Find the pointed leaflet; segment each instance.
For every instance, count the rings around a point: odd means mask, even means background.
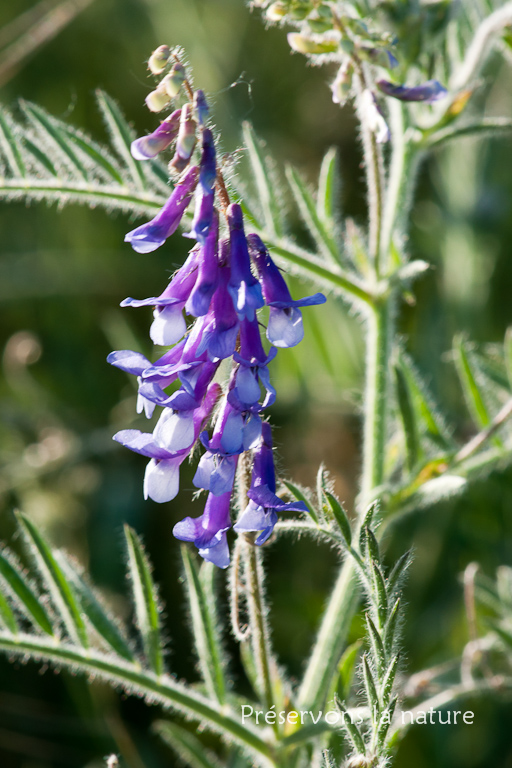
[[[125,534],[128,551],[129,574],[131,581],[137,624],[142,638],[145,656],[151,668],[157,675],[161,675],[164,671],[162,647],[161,643],[159,614],[158,603],[155,586],[152,578],[150,566],[139,539],[136,534],[129,526],[125,525]]]
[[[326,153],[322,161],[319,177],[316,209],[318,217],[326,229],[330,237],[334,237],[336,225],[336,220],[337,208],[339,204],[341,184],[338,169],[338,151],[336,147],[332,147]]]
[[[130,147],[135,135],[123,116],[117,104],[109,95],[99,89],[97,92],[97,100],[111,137],[114,146],[123,162],[130,174],[133,183],[138,191],[146,189],[146,179],[141,163],[135,161],[131,154]]]
[[[16,634],[18,630],[18,627],[15,616],[7,600],[4,595],[0,591],[0,627],[5,626],[11,633]]]
[[[6,160],[12,175],[22,177],[26,176],[26,169],[17,139],[14,134],[10,116],[4,111],[0,109],[0,147]]]
[[[106,149],[95,142],[89,137],[82,132],[72,126],[61,123],[62,130],[65,130],[71,140],[86,157],[90,164],[96,172],[103,171],[106,177],[118,184],[122,185],[124,182],[120,169],[116,162],[110,155]]]
[[[485,401],[479,380],[479,373],[473,360],[471,354],[462,338],[459,337],[455,339],[454,344],[456,367],[462,387],[466,404],[471,415],[476,424],[480,428],[484,428],[488,426],[492,419]],[[502,447],[502,441],[495,436],[494,441],[498,446]]]
[[[398,364],[394,366],[396,389],[396,394],[405,440],[407,463],[409,470],[412,471],[418,461],[420,450],[420,445],[418,437],[418,431],[412,399],[412,394],[409,388],[408,382],[403,370]]]
[[[201,566],[201,574],[188,546],[181,546],[181,552],[184,566],[192,623],[193,635],[197,653],[200,670],[210,696],[221,704],[225,701],[226,685],[222,660],[222,651],[217,626],[217,618],[215,614],[215,597],[213,593],[213,581],[215,566],[206,562]]]
[[[195,735],[188,730],[172,722],[159,720],[155,723],[153,727],[156,732],[176,753],[182,762],[191,768],[221,768],[221,765],[216,755],[211,751],[206,749]]]
[[[362,755],[366,755],[366,747],[362,736],[356,724],[352,722],[352,719],[344,704],[335,695],[335,706],[342,716],[341,721],[342,726],[352,745],[356,752]]]
[[[290,481],[284,480],[283,483],[286,487],[295,500],[304,502],[308,510],[308,513],[314,522],[318,525],[318,516],[313,506],[310,501],[305,495],[301,489]]]
[[[66,168],[74,177],[77,173],[87,182],[88,178],[87,170],[68,141],[68,137],[56,120],[47,113],[40,107],[33,104],[21,102],[24,111],[35,128],[36,135],[43,148],[47,147],[49,152],[62,168]]]
[[[104,607],[92,588],[88,586],[83,578],[62,553],[57,553],[57,558],[78,599],[81,609],[99,635],[120,657],[129,661],[133,661],[135,656],[127,640],[114,619]]]
[[[362,667],[364,687],[365,687],[367,701],[371,711],[373,719],[378,718],[381,707],[374,678],[369,663],[366,653],[363,657]]]
[[[350,548],[352,536],[351,526],[346,513],[343,507],[333,494],[326,490],[325,489],[324,493],[328,503],[328,508],[335,519],[342,535],[348,547]]]
[[[398,364],[406,380],[412,403],[417,415],[418,422],[422,424],[423,428],[429,436],[432,439],[439,445],[444,448],[452,447],[453,442],[438,408],[434,402],[432,397],[418,373],[409,356],[402,352],[399,355]]]
[[[21,567],[17,567],[13,555],[7,556],[6,551],[0,551],[0,574],[3,578],[8,586],[9,590],[14,597],[16,606],[26,615],[35,627],[50,635],[54,635],[54,630],[51,622],[45,609],[29,584],[22,571]]]
[[[282,236],[282,207],[276,196],[276,184],[269,170],[267,161],[263,154],[261,143],[255,133],[250,123],[246,122],[243,125],[243,135],[256,185],[259,199],[262,209],[266,230],[271,234],[277,237]]]
[[[512,119],[503,117],[485,117],[480,120],[475,122],[470,122],[460,125],[450,126],[439,130],[432,133],[425,138],[423,143],[430,148],[437,147],[447,142],[465,137],[475,138],[482,137],[497,137],[501,136],[505,133],[512,131]]]
[[[366,614],[367,628],[367,634],[369,639],[373,657],[380,678],[384,674],[386,657],[385,651],[382,639],[369,614]]]
[[[293,194],[302,218],[309,231],[318,250],[324,254],[329,260],[338,265],[340,260],[338,249],[334,240],[327,230],[324,224],[319,218],[313,197],[297,171],[289,165],[286,169],[287,179]]]
[[[49,546],[35,525],[27,516],[17,513],[16,517],[28,544],[36,566],[47,589],[54,605],[72,641],[86,648],[88,647],[88,640],[86,628],[77,602],[71,587],[58,564]]]

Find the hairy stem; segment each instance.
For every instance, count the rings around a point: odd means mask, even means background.
[[[374,305],[367,317],[367,351],[363,446],[363,462],[360,492],[358,506],[360,516],[364,514],[366,507],[375,498],[374,491],[383,483],[388,401],[388,366],[392,333],[392,297],[388,297]]]

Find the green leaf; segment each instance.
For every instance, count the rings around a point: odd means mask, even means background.
[[[278,238],[283,235],[282,218],[282,206],[278,201],[276,194],[276,185],[269,169],[268,162],[264,156],[262,146],[250,123],[244,121],[243,128],[243,138],[248,154],[262,210],[266,230]]]
[[[391,695],[398,667],[399,660],[399,656],[397,653],[390,662],[382,683],[382,701],[384,706],[387,706]]]
[[[161,675],[164,671],[163,657],[161,644],[158,602],[155,586],[152,577],[149,563],[139,539],[134,531],[129,526],[125,525],[125,534],[128,552],[129,572],[134,602],[137,624],[142,638],[145,656],[151,668],[157,675]]]
[[[338,149],[332,146],[326,153],[323,158],[320,170],[318,186],[317,203],[317,215],[331,237],[334,237],[336,225],[336,218],[339,204],[341,187],[340,178],[338,170],[339,159],[338,154]]]
[[[499,137],[508,132],[512,131],[512,121],[510,118],[498,117],[485,117],[477,121],[465,123],[461,125],[450,126],[430,134],[422,143],[431,148],[437,147],[450,141],[465,137],[472,138]]]
[[[366,543],[365,547],[366,553],[370,561],[375,561],[378,565],[380,562],[380,551],[378,543],[376,538],[373,532],[370,527],[366,526],[364,528],[366,539]]]
[[[388,606],[388,601],[385,580],[379,565],[376,561],[372,560],[371,563],[372,581],[376,595],[376,605],[380,628],[384,627],[387,618]]]
[[[0,593],[0,625],[6,627],[11,633],[16,634],[18,630],[18,627],[15,616],[7,600],[1,591]]]
[[[368,705],[371,711],[373,720],[380,712],[381,706],[375,682],[368,660],[366,653],[363,657],[363,678]]]
[[[385,625],[383,635],[383,642],[386,653],[389,657],[392,651],[396,634],[398,624],[398,620],[400,605],[400,598],[397,599],[388,617]]]
[[[6,160],[12,174],[23,178],[26,174],[26,167],[17,141],[14,135],[10,117],[5,111],[0,109],[0,147]]]
[[[387,585],[388,594],[391,595],[399,586],[406,569],[408,568],[411,562],[411,550],[408,550],[401,556],[395,564],[389,575]]]
[[[146,698],[148,703],[161,705],[179,712],[199,722],[210,730],[219,734],[228,743],[235,743],[250,751],[257,759],[257,765],[272,766],[272,748],[261,734],[261,730],[241,721],[239,709],[234,710],[227,706],[220,709],[217,702],[213,702],[195,690],[165,675],[157,677],[150,671],[141,669],[139,664],[131,664],[110,654],[106,654],[90,649],[86,650],[77,646],[55,642],[55,639],[21,634],[13,635],[0,631],[0,651],[26,659],[41,660],[90,676],[95,676],[117,687],[122,686],[126,691]]]
[[[408,468],[411,472],[418,461],[420,447],[418,437],[418,430],[412,400],[412,394],[409,389],[408,383],[404,372],[399,364],[394,366],[397,399],[405,438],[407,461]]]
[[[62,124],[71,140],[76,144],[79,149],[90,161],[93,168],[101,168],[105,173],[106,177],[118,184],[123,185],[124,180],[120,170],[116,162],[110,155],[106,149],[102,147],[80,131],[72,126]]]
[[[356,724],[352,722],[352,720],[344,704],[335,696],[335,703],[336,707],[342,716],[341,721],[342,727],[344,730],[356,753],[364,756],[366,753],[366,749],[364,740]]]
[[[364,518],[362,522],[361,527],[359,538],[359,546],[361,554],[364,557],[366,553],[366,548],[367,534],[366,529],[370,527],[374,516],[379,506],[377,500],[367,507]]]
[[[490,423],[492,419],[487,407],[481,388],[479,381],[479,374],[463,339],[459,337],[455,339],[454,344],[456,367],[462,387],[466,403],[469,411],[478,427],[483,428],[487,427]],[[494,441],[498,446],[502,447],[502,441],[498,438],[494,436]]]
[[[35,133],[43,148],[47,146],[49,150],[53,149],[54,159],[57,160],[61,167],[66,168],[74,177],[77,173],[86,181],[88,181],[88,174],[86,169],[69,143],[68,138],[66,134],[59,125],[57,121],[53,118],[40,107],[26,102],[21,102],[23,110],[33,125],[34,125]]]
[[[376,741],[377,745],[377,750],[382,749],[385,743],[386,737],[391,724],[398,700],[398,696],[394,696],[387,707],[383,710],[377,732],[377,737]]]
[[[321,253],[329,260],[335,264],[339,264],[340,258],[340,253],[333,238],[328,232],[325,226],[319,217],[313,197],[309,190],[297,171],[290,166],[286,166],[286,173],[287,179],[293,194],[302,218],[311,235],[316,246]]]
[[[46,611],[38,597],[28,583],[20,568],[16,567],[14,559],[12,555],[8,556],[5,551],[0,551],[0,573],[12,593],[17,599],[17,604],[34,625],[49,635],[54,635],[54,629]]]
[[[126,638],[114,619],[100,601],[94,591],[63,554],[58,552],[57,558],[78,599],[81,609],[99,635],[120,657],[129,661],[133,661],[135,657]]]
[[[325,490],[324,493],[328,503],[329,510],[336,521],[343,537],[348,547],[351,545],[352,535],[351,527],[346,512],[341,504],[331,492]]]
[[[17,519],[29,545],[34,561],[56,609],[71,639],[86,648],[89,644],[85,625],[78,605],[71,587],[58,564],[49,546],[33,522],[27,516],[17,513]]]
[[[145,190],[147,185],[144,171],[141,162],[137,161],[132,157],[130,149],[131,143],[134,139],[135,135],[133,131],[126,121],[117,103],[105,92],[98,90],[96,94],[98,103],[111,137],[113,144],[119,155],[124,165],[129,171],[133,184],[137,190]]]
[[[423,425],[423,429],[432,440],[441,447],[446,449],[452,447],[453,442],[438,408],[408,355],[401,351],[398,362],[399,366],[404,375],[413,405],[417,415],[417,422]]]
[[[378,672],[380,678],[384,673],[386,661],[386,655],[382,639],[373,622],[368,612],[366,615],[367,631],[374,661]]]
[[[194,734],[188,730],[174,723],[159,720],[154,724],[153,729],[162,739],[166,743],[174,750],[180,759],[182,761],[191,768],[220,768],[220,763],[216,755],[212,752],[204,747]]]
[[[210,563],[204,563],[200,572],[197,565],[192,556],[189,547],[181,546],[181,552],[184,566],[192,624],[192,632],[196,649],[200,670],[210,697],[217,700],[221,705],[225,700],[226,692],[226,684],[223,665],[221,644],[217,626],[218,622],[215,610],[216,599],[213,587],[213,582],[215,566]]]
[[[318,516],[310,500],[309,500],[301,489],[291,482],[283,479],[283,483],[286,487],[290,493],[296,501],[302,501],[306,505],[308,514],[318,526]]]

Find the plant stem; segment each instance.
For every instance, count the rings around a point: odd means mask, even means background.
[[[360,518],[370,502],[374,500],[374,491],[383,483],[388,400],[388,366],[392,333],[391,327],[393,298],[389,296],[374,305],[367,315],[367,327],[366,380],[363,445],[363,466],[358,507]]]

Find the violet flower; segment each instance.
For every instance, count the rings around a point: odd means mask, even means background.
[[[149,135],[138,138],[131,143],[131,153],[134,159],[142,161],[156,157],[159,153],[167,148],[177,136],[179,128],[181,113],[181,109],[177,109],[157,127],[158,128]]]
[[[409,87],[402,85],[392,83],[384,79],[377,80],[377,85],[382,92],[388,96],[404,101],[414,101],[428,103],[432,103],[445,97],[448,93],[447,89],[436,80],[430,80],[417,86]]]
[[[248,495],[250,502],[234,526],[234,530],[238,532],[261,532],[254,543],[260,545],[266,542],[272,533],[278,518],[278,512],[287,511],[298,511],[307,512],[307,508],[304,502],[298,501],[287,503],[283,502],[275,493],[276,489],[275,473],[272,450],[272,440],[270,424],[265,421],[262,426],[262,433],[260,443],[254,454],[254,462],[250,489]]]
[[[157,502],[161,503],[172,500],[177,495],[179,488],[179,468],[189,453],[189,449],[171,450],[165,444],[170,442],[164,435],[164,424],[162,424],[158,433],[156,428],[153,434],[142,432],[138,430],[122,430],[114,435],[113,439],[133,451],[148,457],[151,459],[146,469],[144,481],[144,499],[150,498]],[[208,391],[200,408],[194,412],[193,421],[193,443],[197,440],[202,426],[209,415],[220,393],[220,387],[216,384],[212,384]]]
[[[210,493],[207,499],[203,514],[197,518],[186,517],[175,525],[173,529],[173,535],[180,540],[194,543],[199,550],[199,554],[206,560],[213,563],[217,566],[224,569],[228,567],[230,560],[226,532],[231,527],[230,514],[230,506],[231,490],[222,495],[216,496]]]
[[[237,204],[231,204],[228,208],[226,213],[230,232],[230,252],[231,274],[228,287],[235,309],[240,320],[246,318],[253,321],[255,315],[255,311],[263,306],[264,302],[260,284],[251,272],[249,252],[244,232],[242,208]]]
[[[299,300],[292,300],[288,287],[278,268],[272,260],[266,247],[258,235],[250,233],[247,238],[250,253],[258,271],[266,304],[270,307],[267,331],[267,338],[275,347],[286,348],[294,346],[302,340],[304,335],[302,316],[299,307],[317,305],[325,303],[326,298],[321,292]]]
[[[168,200],[155,218],[131,231],[125,235],[125,242],[129,242],[135,251],[142,253],[149,253],[160,247],[170,235],[175,232],[189,203],[198,180],[199,171],[197,166],[192,166],[186,173],[181,181],[177,184]]]

